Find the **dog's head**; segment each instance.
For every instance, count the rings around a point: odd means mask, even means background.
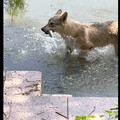
[[[68,15],[67,12],[66,12],[62,14],[62,10],[60,9],[56,12],[55,16],[54,16],[51,18],[49,20],[47,24],[48,25],[46,25],[40,29],[46,34],[49,34],[50,36],[51,38],[52,36],[51,32],[58,32],[58,33],[63,30],[63,24],[66,20]]]

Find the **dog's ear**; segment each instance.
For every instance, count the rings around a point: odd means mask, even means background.
[[[63,21],[64,22],[67,18],[68,14],[66,11],[60,18],[62,22]]]
[[[62,12],[62,10],[60,9],[54,14],[56,15],[60,15]]]

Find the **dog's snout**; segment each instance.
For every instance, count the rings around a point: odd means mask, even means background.
[[[49,34],[49,30],[45,30],[47,29],[44,27],[40,29],[46,34]]]
[[[44,33],[44,28],[42,28],[41,29]]]

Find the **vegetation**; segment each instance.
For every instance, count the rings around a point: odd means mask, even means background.
[[[15,16],[22,15],[26,12],[25,7],[26,3],[25,0],[9,0],[8,3],[8,7],[5,9],[9,16],[10,14],[11,18],[12,22],[13,20],[13,19]]]
[[[79,115],[81,116],[76,116],[75,120],[92,120],[89,118],[95,118],[95,116],[94,115],[90,115],[84,116],[86,115]]]
[[[118,119],[118,108],[118,104],[114,104],[114,106],[117,106],[117,108],[112,108],[109,110],[105,110],[106,114],[107,112],[109,116],[107,120],[114,120]],[[85,115],[87,116],[83,115],[79,115],[81,116],[77,116],[76,115],[75,120],[92,120],[96,118],[94,115]],[[98,117],[102,118],[106,116],[105,115],[101,115]],[[117,110],[117,111],[113,111],[116,110]]]

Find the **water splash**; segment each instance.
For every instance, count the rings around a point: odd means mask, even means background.
[[[46,93],[66,93],[76,95],[82,95],[79,93],[84,93],[84,95],[88,94],[92,94],[88,92],[91,91],[92,93],[96,93],[96,95],[101,95],[106,91],[115,90],[114,93],[116,93],[118,78],[118,73],[117,68],[118,70],[118,63],[117,65],[118,60],[115,56],[114,50],[113,46],[107,46],[103,48],[96,48],[88,53],[86,57],[84,58],[79,58],[79,56],[77,50],[72,53],[72,55],[68,56],[65,55],[65,43],[63,39],[57,34],[53,34],[53,38],[51,38],[45,34],[41,31],[41,28],[37,22],[37,25],[32,22],[29,22],[25,23],[24,21],[24,24],[20,24],[20,23],[16,25],[10,24],[5,24],[4,41],[4,47],[5,65],[4,65],[7,69],[8,70],[14,69],[21,70],[34,70],[41,71],[43,75],[43,92]],[[107,96],[107,92],[104,94]]]

